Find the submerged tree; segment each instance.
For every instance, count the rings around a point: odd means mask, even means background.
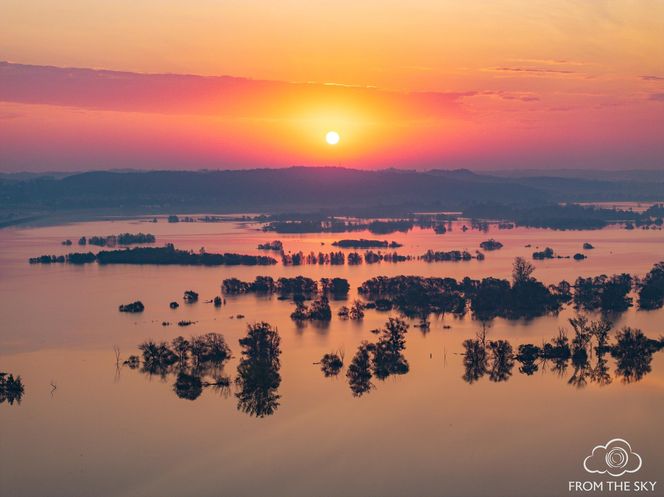
[[[277,391],[281,381],[280,371],[280,339],[278,331],[265,322],[248,326],[248,332],[246,337],[239,340],[243,356],[237,369],[237,375],[235,383],[239,390],[235,394],[238,401],[238,409],[248,414],[258,417],[270,416],[278,409],[280,396]]]
[[[533,344],[523,344],[519,346],[516,358],[521,364],[518,371],[524,374],[530,376],[539,370],[538,360],[541,355],[541,349]]]
[[[639,293],[639,308],[648,310],[661,308],[664,304],[664,260],[654,265],[650,271],[642,281],[637,286]]]
[[[310,320],[319,321],[330,321],[332,316],[331,310],[328,299],[326,295],[322,295],[313,301],[309,307],[304,304],[303,299],[296,299],[296,308],[291,315],[291,319],[298,321]]]
[[[535,267],[523,257],[516,257],[513,263],[512,278],[513,285],[526,282],[530,280],[531,276],[535,269]]]
[[[142,371],[150,375],[157,374],[164,378],[170,373],[173,365],[177,360],[177,356],[168,346],[167,342],[161,342],[157,343],[151,340],[149,340],[139,345],[139,349],[142,353],[143,357],[143,366]]]
[[[373,365],[374,373],[378,379],[384,379],[391,375],[397,375],[406,374],[409,370],[409,365],[402,352],[405,348],[405,338],[409,325],[403,320],[396,318],[389,318],[385,326],[380,332],[380,337],[374,348],[374,363]]]
[[[349,366],[346,374],[350,388],[354,396],[359,397],[370,391],[373,387],[371,380],[372,376],[371,367],[371,359],[370,352],[374,349],[374,345],[364,341],[359,347]]]
[[[321,370],[325,377],[337,376],[343,367],[343,353],[326,353],[322,358],[320,362]]]
[[[356,299],[353,303],[348,313],[348,317],[353,320],[360,320],[364,318],[364,305],[361,301]]]
[[[188,340],[180,336],[173,339],[170,344],[149,340],[138,346],[142,353],[142,360],[134,354],[122,363],[132,369],[140,368],[141,372],[150,375],[157,374],[164,379],[168,376],[175,376],[173,389],[177,396],[184,399],[193,400],[197,399],[205,387],[211,387],[226,394],[230,381],[223,373],[224,364],[231,357],[231,351],[222,335],[215,333],[209,333],[204,335],[192,337]]]

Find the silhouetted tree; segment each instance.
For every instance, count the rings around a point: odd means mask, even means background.
[[[405,349],[405,335],[409,326],[405,321],[397,318],[389,318],[385,326],[380,332],[380,337],[374,349],[374,356],[373,367],[375,376],[379,379],[384,379],[391,375],[397,375],[406,374],[409,370],[408,362],[401,352]]]
[[[242,358],[237,369],[237,376],[235,382],[238,389],[235,395],[238,400],[238,409],[248,414],[259,417],[272,415],[278,409],[280,396],[277,392],[281,379],[279,372],[280,366],[280,339],[278,331],[265,322],[248,326],[248,332],[246,337],[239,340],[242,351]]]
[[[664,304],[664,260],[654,265],[653,267],[643,280],[638,284],[639,298],[639,308],[648,310],[661,308]]]
[[[320,362],[322,373],[327,377],[333,376],[337,376],[343,367],[343,358],[341,354],[335,353],[326,353],[322,358]]]
[[[351,391],[355,397],[359,397],[363,395],[373,388],[372,379],[370,352],[374,349],[375,346],[364,341],[360,345],[347,370],[346,374]]]

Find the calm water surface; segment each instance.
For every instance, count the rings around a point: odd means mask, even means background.
[[[629,440],[645,462],[638,479],[662,480],[663,470],[664,353],[655,354],[651,372],[637,383],[626,384],[616,377],[606,387],[591,383],[581,389],[568,384],[570,370],[561,377],[543,368],[532,376],[521,375],[517,362],[508,381],[496,383],[485,377],[470,385],[463,380],[462,342],[482,329],[471,317],[434,319],[428,334],[411,325],[404,353],[411,367],[407,375],[372,381],[376,387],[361,398],[353,397],[344,375],[325,379],[316,363],[326,352],[344,351],[347,364],[362,340],[376,341],[371,331],[396,314],[368,310],[363,323],[339,320],[335,311],[348,302],[332,301],[333,319],[329,325],[296,325],[289,317],[294,304],[271,297],[231,296],[220,310],[203,302],[219,294],[221,281],[229,276],[251,281],[256,275],[348,278],[353,300],[360,282],[377,275],[485,276],[510,277],[512,258],[549,246],[562,255],[574,255],[586,240],[596,247],[584,262],[562,259],[536,262],[536,276],[547,284],[582,276],[626,272],[642,276],[663,257],[664,232],[610,229],[588,232],[562,232],[522,229],[461,232],[458,225],[444,236],[417,229],[405,234],[375,236],[368,233],[305,235],[264,234],[251,225],[233,223],[146,223],[133,220],[0,230],[0,369],[22,376],[26,390],[21,405],[0,405],[0,496],[40,496],[368,496],[566,496],[568,480],[589,480],[580,464],[594,446],[617,437]],[[428,249],[476,251],[480,242],[492,236],[506,245],[482,261],[425,263],[420,261],[354,266],[193,267],[28,265],[28,256],[68,253],[61,240],[126,232],[154,232],[158,244],[170,242],[181,248],[258,254],[257,243],[281,238],[287,251],[332,250],[331,242],[341,238],[378,238],[403,242],[402,254],[420,255]],[[138,352],[137,345],[148,338],[163,340],[213,331],[224,334],[234,354],[224,371],[233,379],[241,355],[238,340],[255,321],[269,321],[281,334],[280,404],[273,415],[258,418],[239,411],[234,393],[206,389],[194,402],[176,397],[172,378],[151,377],[126,367],[116,369],[113,345],[118,346],[123,359]],[[508,339],[515,346],[549,340],[574,312],[568,308],[559,315],[527,321],[493,320],[488,329],[489,339]],[[616,327],[635,326],[654,338],[661,336],[664,311],[630,311],[615,317]],[[172,310],[167,305],[190,288],[200,293],[201,301]],[[147,308],[141,315],[118,313],[117,305],[141,299]],[[162,321],[194,320],[192,327],[162,326]]]

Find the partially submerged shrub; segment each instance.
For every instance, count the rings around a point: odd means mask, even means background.
[[[343,358],[340,354],[336,353],[326,353],[322,358],[320,362],[322,373],[327,377],[334,376],[338,375],[343,367]]]
[[[134,313],[139,313],[144,311],[144,304],[140,301],[135,301],[135,302],[128,304],[124,304],[119,306],[119,311],[121,312]]]

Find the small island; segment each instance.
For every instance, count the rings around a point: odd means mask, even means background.
[[[58,263],[81,264],[96,262],[100,264],[175,265],[208,266],[235,265],[269,265],[276,264],[277,260],[271,257],[228,253],[221,254],[215,253],[208,253],[202,250],[197,252],[176,249],[171,243],[163,247],[140,247],[129,249],[102,251],[96,254],[91,252],[85,253],[71,253],[65,256],[45,255],[28,259],[31,264],[45,264]]]

